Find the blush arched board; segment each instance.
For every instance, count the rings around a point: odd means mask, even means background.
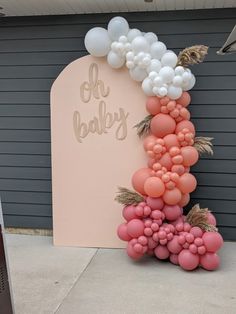
[[[52,152],[52,179],[53,201],[53,229],[55,245],[72,246],[117,248],[124,247],[123,243],[119,240],[116,234],[117,227],[122,221],[119,204],[114,201],[118,186],[131,187],[130,179],[135,170],[145,165],[146,158],[143,149],[142,144],[137,135],[134,126],[147,115],[144,104],[146,98],[139,83],[133,81],[125,68],[117,70],[112,69],[103,58],[96,58],[89,56],[85,56],[69,64],[60,74],[55,81],[51,89],[51,130]]]

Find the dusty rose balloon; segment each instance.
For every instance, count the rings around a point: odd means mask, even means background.
[[[177,205],[165,205],[163,209],[164,215],[165,213],[165,218],[168,220],[173,221],[177,219],[181,214],[181,210],[179,206]]]
[[[201,228],[196,226],[195,226],[191,228],[190,233],[194,235],[195,238],[199,238],[197,237],[201,238],[203,234],[203,232]]]
[[[127,232],[131,237],[136,238],[142,235],[143,235],[144,229],[144,224],[141,220],[137,219],[134,219],[130,221],[127,224]]]
[[[190,193],[195,190],[196,186],[197,186],[197,182],[195,178],[192,174],[188,173],[184,173],[180,178],[177,184],[177,186],[181,191],[182,193],[187,194],[185,193]]]
[[[149,207],[153,210],[162,210],[162,209],[164,205],[164,203],[162,199],[163,198],[159,198],[147,197],[146,202]]]
[[[195,135],[195,128],[193,124],[193,123],[187,120],[184,120],[180,122],[176,125],[175,133],[177,134],[181,131],[186,128]]]
[[[166,259],[168,258],[170,254],[166,246],[158,245],[154,251],[155,254],[157,258],[162,259]]]
[[[172,161],[170,154],[168,152],[164,154],[158,162],[169,171],[171,168],[173,164]]]
[[[191,253],[189,250],[185,249],[181,251],[178,256],[179,265],[184,269],[187,270],[192,270],[198,267],[199,263],[199,256],[196,254]]]
[[[147,195],[151,197],[158,197],[162,196],[165,190],[165,186],[161,179],[157,177],[151,177],[147,179],[146,180],[144,184],[144,190]]]
[[[123,216],[126,220],[127,221],[129,221],[135,218],[138,218],[136,214],[135,213],[135,207],[134,205],[130,205],[125,207],[124,206],[122,214]]]
[[[138,192],[145,195],[144,184],[147,178],[149,178],[151,175],[151,169],[147,168],[142,168],[138,170],[133,174],[132,181],[133,188]]]
[[[123,224],[119,225],[119,226],[117,230],[117,233],[119,238],[124,241],[130,241],[131,239],[131,238],[127,231],[127,224]]]
[[[187,192],[186,194],[182,194],[180,202],[177,204],[181,207],[182,207],[186,206],[189,202],[190,200],[190,196]]]
[[[214,270],[218,268],[220,263],[220,259],[218,255],[215,253],[207,253],[200,257],[200,263],[203,268],[207,270]]]
[[[178,254],[170,254],[170,258],[169,256],[170,260],[170,262],[175,265],[179,265],[178,258]]]
[[[183,165],[187,167],[194,165],[198,160],[199,159],[199,155],[197,149],[192,146],[186,146],[181,148],[181,154],[183,158]]]
[[[168,242],[167,246],[168,250],[172,253],[177,254],[182,250],[182,246],[179,244],[178,240],[178,236],[174,236],[174,238],[170,241]]]
[[[155,115],[159,113],[160,113],[161,106],[159,98],[154,96],[150,96],[152,97],[148,97],[146,103],[146,108],[149,113],[153,115]]]
[[[142,253],[138,253],[134,251],[132,244],[128,243],[126,250],[129,257],[130,257],[135,260],[136,260],[140,259],[143,255]]]
[[[173,118],[166,114],[158,113],[160,114],[158,114],[152,118],[150,126],[151,130],[152,133],[156,136],[162,138],[167,135],[173,133],[174,133],[176,125],[175,121]]]
[[[179,99],[176,100],[177,104],[179,104],[183,106],[183,107],[187,107],[190,104],[191,100],[190,94],[188,92],[184,91]]]
[[[216,219],[214,215],[210,212],[208,212],[207,215],[207,219],[208,223],[214,226],[216,226]]]
[[[171,190],[166,190],[164,194],[163,195],[163,199],[166,204],[171,205],[175,205],[179,203],[181,199],[181,193],[179,189],[177,188],[175,188]]]
[[[214,253],[220,249],[223,244],[223,239],[221,235],[217,232],[205,232],[202,238],[205,246],[208,252],[210,252]]]
[[[149,249],[153,249],[157,246],[157,242],[155,242],[150,236],[148,239],[148,247]]]
[[[171,147],[177,147],[181,146],[179,144],[179,142],[176,134],[169,134],[167,135],[163,138],[165,142],[165,145],[168,151]]]
[[[146,151],[150,149],[150,144],[153,144],[154,145],[156,141],[157,138],[153,135],[150,135],[146,137],[143,142],[143,146]]]

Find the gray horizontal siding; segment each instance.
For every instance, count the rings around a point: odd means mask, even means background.
[[[51,209],[51,174],[49,93],[52,82],[69,62],[87,54],[83,42],[84,35],[93,26],[105,26],[112,15],[104,14],[95,15],[51,16],[0,19],[0,166],[0,187],[6,226],[49,228],[52,226]],[[204,156],[192,170],[198,181],[198,189],[192,194],[191,205],[200,202],[201,206],[209,207],[216,215],[219,227],[225,239],[236,239],[236,115],[236,54],[221,57],[216,54],[235,24],[236,9],[226,9],[224,10],[211,10],[168,12],[128,13],[124,14],[131,26],[147,31],[155,31],[168,47],[178,52],[187,46],[202,43],[210,46],[209,53],[204,63],[194,67],[193,71],[197,78],[197,84],[191,92],[192,100],[190,108],[192,119],[196,126],[198,136],[207,136],[214,137],[214,157]]]

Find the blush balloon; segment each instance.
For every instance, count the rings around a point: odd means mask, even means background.
[[[179,203],[181,199],[181,193],[179,189],[177,188],[175,188],[171,190],[166,190],[164,194],[163,195],[163,199],[166,204],[171,205],[175,205]]]
[[[170,262],[175,265],[179,265],[178,258],[178,254],[170,254]]]
[[[151,130],[152,133],[156,136],[162,138],[167,135],[173,133],[174,133],[176,125],[175,121],[170,115],[160,113],[158,114],[152,118],[150,126]]]
[[[117,230],[117,234],[120,239],[124,241],[129,241],[131,240],[131,236],[128,234],[127,229],[127,224],[123,224],[119,225],[119,226]]]
[[[144,185],[145,181],[150,177],[152,172],[151,169],[147,168],[142,168],[138,170],[133,174],[132,181],[133,188],[138,192],[144,195],[145,194]]]
[[[178,236],[174,236],[174,238],[168,242],[167,247],[170,252],[174,254],[180,254],[178,253],[182,250],[182,246],[179,244],[178,240]]]
[[[180,146],[179,143],[178,139],[176,134],[169,134],[167,135],[163,138],[163,139],[165,143],[165,145],[168,151],[171,147],[178,147]]]
[[[187,192],[186,194],[182,194],[180,202],[177,204],[181,207],[182,207],[186,206],[189,202],[190,200],[190,196]]]
[[[131,205],[124,207],[123,210],[122,214],[124,218],[125,219],[127,220],[125,221],[129,221],[133,219],[138,218],[136,214],[135,213],[135,206]]]
[[[184,107],[186,107],[190,104],[191,100],[190,94],[188,92],[184,91],[179,99],[176,100],[176,102]]]
[[[170,254],[166,246],[159,245],[155,248],[154,252],[157,258],[162,259],[166,259],[168,258]]]
[[[214,253],[220,249],[223,244],[223,239],[221,235],[217,232],[205,232],[202,238],[205,246],[208,252]]]
[[[179,265],[185,270],[192,270],[198,267],[199,263],[199,256],[196,254],[191,253],[189,250],[185,249],[181,251],[178,256]]]
[[[156,115],[156,114],[160,113],[161,106],[159,98],[154,96],[150,96],[152,97],[148,97],[146,103],[146,108],[148,112],[152,115]]]
[[[134,219],[130,221],[127,224],[127,232],[130,236],[134,238],[138,238],[139,236],[143,235],[144,229],[144,224],[141,220],[137,219]]]
[[[180,189],[182,193],[187,194],[185,193],[190,193],[195,190],[196,186],[197,186],[197,182],[195,178],[192,174],[188,173],[184,173],[181,177],[180,175],[179,181],[177,183],[177,187]]]
[[[170,154],[168,152],[164,154],[158,162],[164,167],[168,170],[170,170],[173,164],[172,161]]]
[[[186,146],[181,148],[181,154],[183,158],[183,164],[185,167],[189,167],[193,165],[198,161],[199,157],[198,151],[194,147],[190,146]]]
[[[193,123],[187,120],[182,120],[184,121],[179,122],[176,127],[175,132],[177,134],[181,131],[186,128],[192,133],[195,135],[195,128],[193,124]]]
[[[165,218],[168,220],[173,221],[177,219],[181,214],[182,213],[180,207],[178,205],[174,205],[170,206],[171,205],[165,205],[163,209],[164,215],[165,213]]]
[[[147,195],[151,197],[159,197],[163,194],[165,190],[165,186],[161,179],[157,177],[151,177],[147,179],[146,180],[144,184],[144,190]]]
[[[162,199],[163,198],[159,198],[147,197],[146,202],[149,207],[153,210],[162,210],[162,209],[164,205],[164,203]]]
[[[207,219],[208,223],[214,226],[216,226],[216,219],[214,215],[210,212],[208,212],[207,215]]]
[[[157,138],[155,136],[151,135],[148,136],[144,139],[143,144],[144,148],[146,151],[150,149],[149,147],[151,143],[152,144],[154,145]]]
[[[207,270],[214,270],[218,268],[220,263],[220,259],[218,255],[215,253],[207,253],[200,257],[200,263],[203,268]]]

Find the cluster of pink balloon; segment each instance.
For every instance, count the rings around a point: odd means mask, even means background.
[[[199,159],[198,151],[194,148],[195,126],[189,121],[190,113],[186,108],[190,103],[191,99],[188,92],[183,92],[179,99],[173,100],[167,97],[160,98],[156,96],[147,98],[146,109],[153,116],[150,125],[150,134],[144,140],[143,145],[148,157],[148,166],[135,172],[132,178],[132,184],[135,190],[144,197],[144,201],[136,205],[126,206],[123,211],[123,216],[127,222],[118,226],[118,236],[123,240],[128,242],[127,253],[132,259],[138,259],[145,254],[154,255],[160,259],[168,259],[175,264],[179,264],[184,270],[192,270],[200,265],[207,270],[215,270],[219,264],[219,258],[216,253],[223,244],[223,239],[218,232],[206,231],[198,227],[190,225],[183,214],[182,207],[188,205],[190,198],[190,193],[195,190],[197,182],[194,176],[189,173],[190,169]],[[215,226],[216,220],[212,214],[208,213],[208,224]]]

